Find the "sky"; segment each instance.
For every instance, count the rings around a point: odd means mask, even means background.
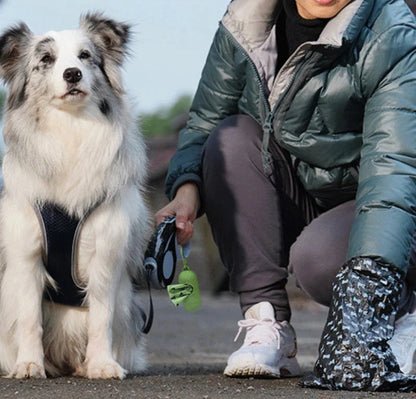
[[[184,94],[194,95],[205,60],[219,21],[223,15],[230,0],[21,0],[3,0],[0,6],[0,32],[19,21],[24,21],[35,34],[41,34],[51,30],[77,29],[80,15],[90,11],[100,11],[109,17],[133,25],[134,35],[130,44],[131,56],[125,63],[123,75],[125,86],[132,104],[133,110],[140,113],[153,112],[170,105],[180,96]]]

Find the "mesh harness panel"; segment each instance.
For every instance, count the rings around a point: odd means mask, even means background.
[[[44,295],[45,299],[60,304],[79,307],[84,306],[85,295],[81,285],[77,280],[75,271],[77,252],[78,239],[81,228],[90,211],[81,219],[70,215],[62,208],[55,204],[50,203],[46,203],[41,206],[35,208],[42,229],[44,246],[43,249],[43,259],[46,270],[55,282],[57,289],[50,287],[46,287]]]

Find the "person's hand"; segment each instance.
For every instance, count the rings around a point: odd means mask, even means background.
[[[159,224],[167,217],[172,216],[176,216],[177,239],[179,245],[185,245],[191,238],[193,234],[193,223],[196,218],[200,205],[199,191],[197,187],[194,183],[185,183],[184,185],[180,186],[174,199],[155,214],[156,223]]]

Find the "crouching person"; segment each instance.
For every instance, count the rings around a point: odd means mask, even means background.
[[[237,323],[246,333],[244,345],[230,356],[224,372],[227,376],[254,377],[259,376],[276,377],[300,375],[297,359],[295,332],[290,323],[291,311],[285,286],[289,270],[294,273],[300,286],[315,300],[331,306],[314,375],[303,380],[304,386],[358,390],[396,389],[413,390],[416,384],[410,373],[415,346],[416,317],[413,313],[415,302],[411,274],[416,224],[416,21],[409,7],[401,0],[234,0],[230,4],[214,38],[190,112],[189,121],[181,133],[177,152],[172,161],[166,183],[166,190],[171,202],[156,214],[157,222],[170,215],[176,215],[179,243],[186,243],[192,236],[192,223],[199,213],[206,212],[223,262],[229,273],[231,290],[238,293],[244,319]]]

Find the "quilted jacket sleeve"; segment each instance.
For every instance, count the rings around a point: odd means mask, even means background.
[[[171,200],[175,196],[177,188],[184,183],[191,181],[199,184],[201,177],[201,156],[202,148],[209,134],[225,117],[237,113],[238,101],[242,91],[243,80],[237,72],[235,62],[235,47],[233,42],[228,38],[224,28],[220,27],[215,36],[206,61],[198,87],[190,111],[189,119],[185,128],[180,132],[177,152],[172,159],[165,185],[166,194]]]
[[[351,231],[348,259],[355,257],[370,257],[383,263],[392,265],[402,270],[407,268],[413,239],[416,228],[416,30],[395,26],[378,36],[368,46],[367,53],[363,54],[362,83],[362,91],[367,99],[365,113],[358,193],[357,194],[356,217]]]

